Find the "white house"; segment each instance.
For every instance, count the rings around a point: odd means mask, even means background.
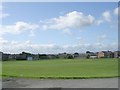
[[[28,55],[27,60],[33,60],[33,57],[29,56]]]
[[[90,56],[91,59],[93,59],[97,58],[97,56]]]

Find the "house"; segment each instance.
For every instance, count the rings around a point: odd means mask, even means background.
[[[39,60],[40,58],[39,59],[39,54],[32,54],[33,60]]]
[[[97,57],[95,54],[94,56],[90,56],[89,58],[94,59],[98,58]]]
[[[84,53],[80,53],[78,58],[81,59],[85,59],[87,55]]]
[[[0,52],[0,60],[6,61],[11,60],[16,60],[16,55],[14,54],[8,54]],[[1,55],[2,55],[2,56],[1,57]]]
[[[33,61],[33,57],[31,56],[27,56],[27,60],[31,61],[32,59]]]
[[[107,51],[107,58],[114,58],[114,53],[111,51]]]
[[[16,60],[27,60],[27,56],[22,54],[16,54]]]
[[[100,51],[102,52],[98,52],[98,58],[107,58],[107,52],[105,51]]]
[[[16,60],[33,60],[33,54],[25,52],[23,52],[19,54],[16,54]]]
[[[120,58],[120,51],[115,51],[114,54],[114,58]]]
[[[99,57],[97,58],[113,58],[114,57],[114,53],[111,51],[100,51],[102,52],[98,52],[97,56]]]
[[[9,55],[11,54],[4,54],[3,52],[2,59],[4,61],[10,60],[9,59]]]
[[[16,60],[16,55],[14,54],[10,54],[8,57],[9,60]]]
[[[53,54],[49,54],[47,55],[49,59],[56,59],[57,57],[57,55]]]
[[[39,59],[49,59],[48,55],[46,54],[39,54]]]
[[[65,53],[60,53],[59,52],[58,57],[62,59],[66,59],[67,57],[67,53],[63,52]]]
[[[87,59],[92,58],[97,58],[97,53],[92,52],[88,51],[86,53],[86,57]]]

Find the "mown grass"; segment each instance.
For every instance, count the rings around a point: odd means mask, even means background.
[[[0,61],[0,80],[2,77],[2,61]]]
[[[2,76],[5,77],[14,77],[31,78],[39,78],[60,79],[69,79],[92,78],[104,78],[117,77],[118,75],[118,60],[116,59],[90,59],[74,60],[76,59],[70,60],[66,60],[60,59],[58,60],[48,60],[30,61],[6,61],[2,63]]]

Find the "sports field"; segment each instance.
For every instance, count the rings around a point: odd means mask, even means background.
[[[70,79],[87,78],[100,78],[113,77],[117,77],[118,75],[118,60],[116,59],[79,59],[81,60],[75,59],[59,59],[57,60],[46,60],[28,61],[6,61],[2,62],[2,76],[5,77],[14,77],[31,78],[47,78],[62,79],[66,78]]]

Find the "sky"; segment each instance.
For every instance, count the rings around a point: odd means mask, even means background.
[[[7,53],[20,53],[23,51],[33,53],[61,53],[63,52],[72,53],[76,52],[83,53],[87,51],[92,51],[94,52],[107,50],[116,51],[118,46],[118,3],[116,2],[63,2],[15,2],[5,2],[1,4],[0,5],[0,12],[2,12],[0,15],[0,21],[1,19],[2,23],[0,26],[0,51]]]

